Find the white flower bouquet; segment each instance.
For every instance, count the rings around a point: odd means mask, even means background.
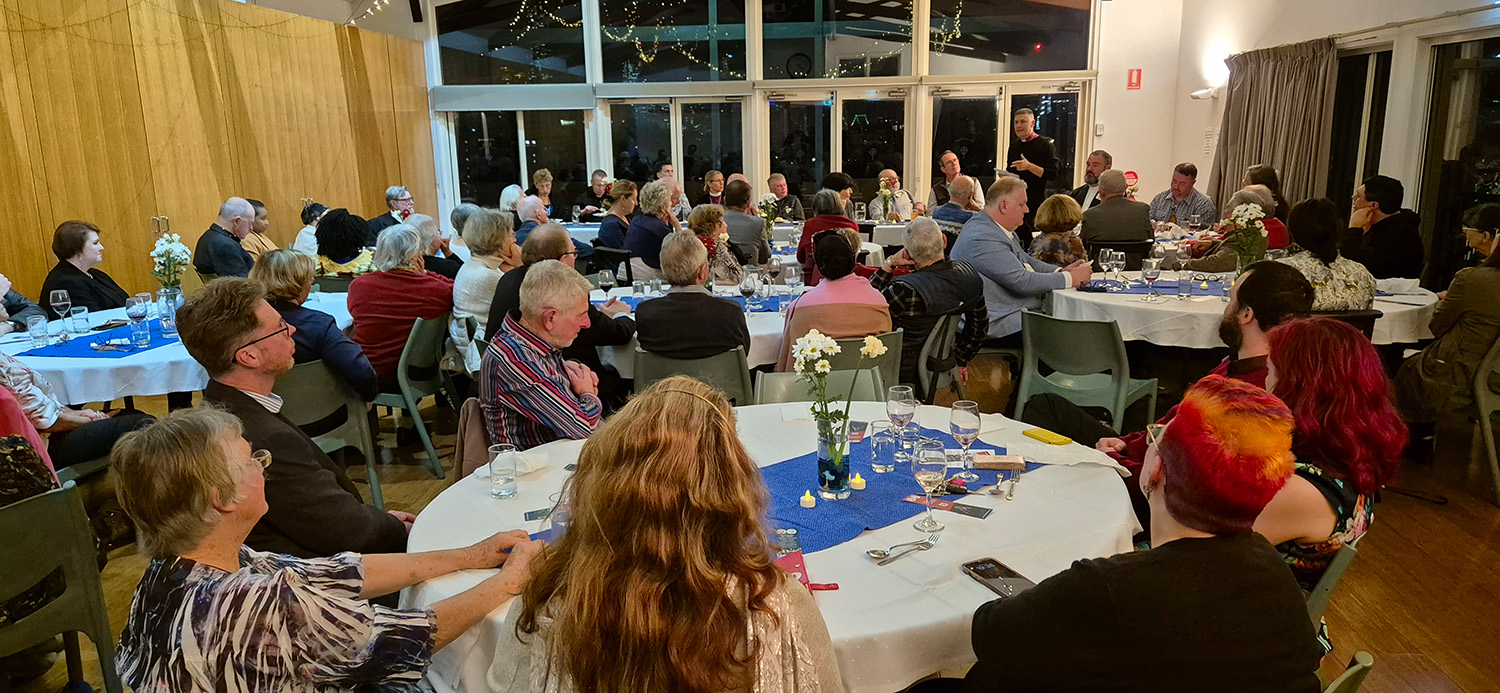
[[[177,234],[169,233],[163,235],[156,241],[154,249],[150,254],[154,262],[153,274],[164,288],[175,288],[181,286],[181,276],[191,261],[191,250],[183,244]]]
[[[857,376],[850,379],[850,388],[840,400],[829,397],[827,380],[832,368],[828,358],[841,353],[841,348],[835,340],[815,330],[811,330],[796,341],[792,350],[794,371],[810,386],[813,395],[811,415],[817,425],[819,445],[819,479],[820,495],[829,499],[848,497],[849,462],[846,455],[848,443],[847,428],[850,403]],[[864,366],[864,359],[877,359],[889,350],[876,336],[866,336],[860,350],[860,365]]]

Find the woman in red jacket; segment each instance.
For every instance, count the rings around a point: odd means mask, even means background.
[[[821,279],[813,258],[813,237],[820,232],[834,228],[848,228],[858,231],[858,225],[844,214],[844,204],[837,192],[825,189],[818,192],[814,197],[812,203],[812,210],[815,215],[804,223],[802,235],[798,245],[797,258],[805,269],[804,275],[806,285],[810,287],[817,285]]]

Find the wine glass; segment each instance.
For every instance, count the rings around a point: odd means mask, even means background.
[[[575,205],[571,209],[571,214],[572,222],[576,224],[579,222],[582,212],[581,206]]]
[[[913,421],[916,409],[913,387],[905,385],[889,386],[886,406],[887,414],[893,426],[898,432],[903,429]]]
[[[1115,276],[1115,280],[1122,288],[1128,288],[1129,282],[1120,274],[1125,265],[1124,251],[1118,251],[1110,250],[1108,255],[1109,263],[1109,268]]]
[[[141,297],[137,295],[128,297],[126,301],[126,313],[131,322],[138,324],[147,318],[148,312],[148,307]]]
[[[774,283],[782,272],[783,266],[779,256],[772,254],[766,266],[765,272],[771,281],[767,283]]]
[[[739,290],[740,294],[744,300],[745,312],[748,317],[752,309],[751,304],[751,298],[755,296],[760,287],[760,278],[758,270],[752,267],[748,266],[742,269],[742,277],[739,283]]]
[[[610,291],[615,287],[616,283],[615,277],[612,271],[606,269],[599,272],[599,287],[604,292],[606,300],[608,300]]]
[[[71,298],[67,290],[58,289],[50,292],[49,297],[49,303],[57,316],[64,317],[68,315],[71,308]]]
[[[1142,277],[1148,286],[1150,292],[1140,300],[1147,302],[1156,302],[1161,296],[1155,289],[1154,284],[1160,278],[1162,259],[1153,257],[1148,257],[1143,260],[1142,271]]]
[[[950,433],[963,449],[963,470],[956,477],[966,482],[976,482],[980,478],[973,470],[969,449],[979,435],[980,419],[977,402],[962,399],[954,403],[950,411]]]
[[[943,530],[944,526],[933,518],[931,511],[932,492],[944,483],[947,465],[946,456],[940,445],[929,447],[923,446],[911,458],[911,471],[926,495],[926,513],[922,519],[913,524],[919,531],[930,533]]]
[[[1189,216],[1188,230],[1195,235],[1203,228],[1202,220],[1200,214],[1193,214]]]
[[[797,288],[801,286],[802,271],[800,266],[789,264],[784,267],[785,279],[785,283],[790,289],[789,293],[795,294]]]

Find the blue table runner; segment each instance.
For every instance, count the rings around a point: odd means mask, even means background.
[[[151,344],[143,348],[130,347],[107,350],[96,350],[90,345],[96,343],[101,344],[113,339],[131,339],[131,329],[129,325],[102,332],[92,332],[75,336],[66,343],[57,343],[23,352],[17,356],[56,358],[122,358],[180,342],[177,337],[163,337],[160,320],[148,320],[151,333]]]

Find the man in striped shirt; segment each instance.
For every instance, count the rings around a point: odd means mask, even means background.
[[[590,436],[600,421],[602,405],[598,395],[598,376],[579,362],[563,360],[559,351],[573,343],[581,328],[589,324],[588,297],[591,285],[572,268],[554,259],[536,263],[527,273],[520,290],[520,319],[508,314],[483,355],[480,371],[480,399],[490,437],[494,443],[510,443],[523,450],[561,438],[581,439]]]

